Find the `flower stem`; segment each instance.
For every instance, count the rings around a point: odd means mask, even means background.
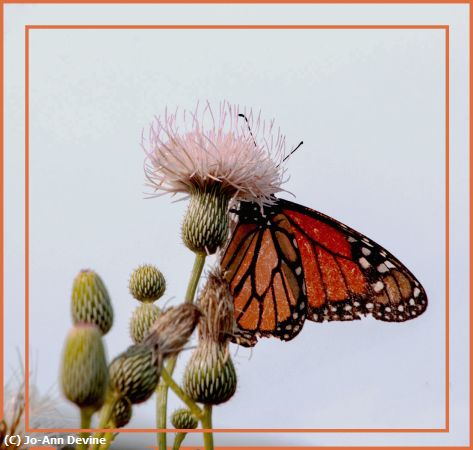
[[[201,409],[183,390],[173,379],[165,368],[162,368],[161,375],[167,386],[171,388],[174,392],[189,408],[194,416],[198,419],[200,419],[203,413]]]
[[[100,445],[99,450],[108,450],[110,447],[113,441],[118,433],[108,432],[106,432],[103,437],[105,438],[105,443]]]
[[[157,395],[156,402],[156,423],[158,429],[167,429],[167,411],[168,385],[164,379],[164,377],[162,377],[156,390]],[[206,253],[196,253],[193,267],[187,289],[185,299],[186,303],[192,303],[194,299],[195,294],[198,284],[205,263]],[[172,376],[177,360],[177,354],[168,358],[165,370],[170,377]],[[166,450],[167,448],[166,432],[161,432],[157,434],[157,442],[159,450]]]
[[[186,293],[185,300],[188,303],[192,303],[194,299],[195,294],[200,277],[205,263],[206,255],[205,253],[195,253],[195,257],[194,264],[189,282]]]
[[[91,408],[85,407],[80,409],[81,424],[80,427],[82,429],[86,429],[90,428],[92,415],[93,415],[93,411]],[[87,444],[81,443],[77,446],[78,450],[86,450],[88,446]],[[80,438],[86,438],[90,436],[90,432],[82,432],[79,434]]]
[[[201,417],[202,428],[210,430],[212,429],[212,405],[204,405],[204,410],[202,418]],[[213,450],[214,448],[213,440],[213,436],[212,432],[204,432],[203,441],[204,439],[204,446],[205,450]]]
[[[173,450],[179,450],[181,445],[185,438],[187,434],[188,433],[179,432],[175,434],[175,437],[173,446]]]
[[[104,429],[107,427],[110,420],[117,400],[115,396],[108,399],[103,406],[101,410],[99,424],[99,429]],[[100,438],[104,436],[105,432],[98,432],[94,434],[94,437]],[[93,444],[90,450],[99,450],[101,444]]]

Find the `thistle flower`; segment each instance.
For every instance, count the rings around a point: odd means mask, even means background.
[[[142,343],[130,347],[112,361],[109,369],[112,389],[123,396],[128,397],[133,404],[143,402],[151,396],[158,382],[164,358],[180,351],[187,342],[197,324],[200,314],[199,310],[195,305],[183,304],[177,307],[172,307],[160,314]]]
[[[61,383],[63,392],[67,398],[81,408],[89,408],[93,410],[100,408],[104,400],[108,379],[107,365],[100,330],[95,325],[83,323],[76,326],[71,330],[67,338],[63,354],[61,372]]]
[[[135,310],[132,315],[130,322],[130,334],[132,339],[135,344],[138,344],[142,342],[149,332],[151,328],[161,313],[160,309],[155,305],[151,303],[141,303]]]
[[[145,173],[150,185],[158,195],[166,193],[176,194],[181,193],[190,195],[190,202],[182,227],[183,241],[191,251],[212,254],[226,241],[228,230],[228,206],[231,199],[257,202],[260,206],[273,203],[272,195],[282,190],[283,170],[280,166],[284,154],[285,138],[279,132],[273,133],[273,122],[267,123],[262,121],[260,115],[255,119],[251,110],[242,109],[227,102],[221,102],[217,118],[208,104],[202,109],[197,106],[193,113],[185,110],[172,113],[165,112],[164,118],[156,118],[150,129],[148,142],[142,142],[147,154],[145,164]]]
[[[104,335],[109,331],[113,323],[113,311],[109,295],[104,283],[98,274],[91,270],[82,270],[73,281],[71,310],[74,324],[84,323],[88,323],[96,325]]]
[[[129,289],[134,298],[142,302],[153,302],[159,299],[165,293],[166,283],[163,274],[154,265],[146,264],[139,267],[132,272],[129,283]]]
[[[198,425],[197,419],[193,416],[191,410],[184,408],[182,408],[174,411],[171,417],[171,422],[174,428],[184,430],[195,429]],[[181,448],[181,445],[187,433],[185,432],[177,432],[174,441],[173,450]]]
[[[160,372],[162,365],[162,359],[155,355],[151,347],[142,345],[135,345],[130,347],[124,352],[115,358],[110,365],[109,369],[111,386],[113,391],[129,399],[134,404],[146,401],[153,393],[159,380]]]
[[[197,349],[192,355],[186,367],[184,375],[183,386],[184,390],[193,400],[204,404],[217,405],[228,401],[236,391],[237,379],[235,368],[229,354],[228,347],[224,344],[219,343],[212,341],[204,341],[198,345]]]
[[[171,417],[171,422],[175,429],[193,429],[197,428],[198,424],[197,420],[189,409],[185,408],[181,408],[174,411]]]
[[[112,428],[121,428],[128,424],[132,416],[132,404],[130,400],[126,397],[122,397],[115,401],[111,415]]]
[[[228,284],[223,277],[220,270],[216,269],[209,274],[207,281],[200,295],[199,304],[202,314],[198,327],[199,333],[199,342],[186,367],[184,374],[183,387],[186,393],[194,400],[205,404],[218,405],[230,399],[236,391],[237,383],[237,375],[229,353],[228,342],[235,328],[232,297],[229,291]]]

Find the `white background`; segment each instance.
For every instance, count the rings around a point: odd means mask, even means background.
[[[186,205],[165,197],[145,201],[141,133],[166,106],[193,107],[198,99],[216,103],[223,99],[262,110],[263,117],[276,119],[290,146],[304,139],[304,146],[286,163],[290,179],[284,187],[296,196],[296,201],[335,217],[382,244],[408,266],[425,287],[431,304],[424,316],[404,324],[387,324],[370,318],[352,323],[307,324],[294,341],[264,340],[252,351],[232,349],[239,377],[239,390],[229,403],[214,409],[215,428],[443,428],[445,423],[445,43],[443,30],[32,30],[30,34],[30,346],[38,389],[56,389],[63,340],[70,326],[69,299],[72,280],[81,268],[93,268],[101,274],[112,296],[116,317],[113,329],[105,338],[110,358],[129,346],[128,321],[136,303],[127,292],[128,273],[143,261],[157,264],[167,277],[169,305],[182,301],[193,257],[180,243],[179,226]],[[6,174],[6,378],[18,366],[17,349],[23,346],[24,259],[23,24],[141,24],[227,23],[384,24],[451,24],[451,33],[451,377],[451,434],[220,434],[215,438],[220,445],[467,444],[467,324],[468,302],[467,231],[467,6],[325,6],[320,5],[236,6],[142,5],[124,6],[6,6],[6,11]],[[154,400],[136,408],[130,428],[154,428]],[[155,443],[151,433],[119,438],[142,447]],[[187,355],[182,355],[175,377],[179,381]],[[77,413],[63,404],[58,392],[59,404],[72,419]],[[186,443],[200,443],[200,435],[192,435]]]

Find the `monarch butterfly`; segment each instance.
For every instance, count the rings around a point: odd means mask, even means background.
[[[244,346],[254,346],[259,336],[274,336],[285,341],[293,339],[301,330],[306,319],[316,322],[331,321],[352,321],[370,314],[376,319],[389,322],[402,322],[415,318],[424,312],[427,306],[427,296],[424,289],[415,277],[401,262],[385,249],[353,229],[319,212],[283,199],[274,198],[274,204],[261,209],[256,203],[241,202],[235,213],[238,221],[221,259],[221,265],[234,299],[234,314],[239,329],[234,340]]]

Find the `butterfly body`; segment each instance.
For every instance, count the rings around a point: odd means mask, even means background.
[[[256,343],[258,336],[274,336],[284,340],[291,340],[300,332],[306,319],[317,322],[330,321],[352,321],[370,314],[376,319],[391,322],[402,322],[416,317],[424,311],[427,305],[427,297],[421,285],[408,269],[388,251],[356,231],[324,214],[289,201],[275,198],[274,204],[263,208],[254,203],[242,202],[236,212],[237,223],[221,260],[222,267],[234,298],[235,317],[241,344],[251,346]]]

